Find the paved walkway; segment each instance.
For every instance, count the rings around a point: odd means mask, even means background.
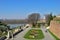
[[[27,39],[23,38],[25,34],[32,28],[30,27],[26,29],[14,37],[14,40],[27,40]],[[52,36],[48,31],[47,33],[45,32],[46,29],[45,29],[45,27],[41,27],[41,30],[43,31],[45,38],[43,39],[42,40],[54,40],[54,38]],[[36,29],[40,29],[40,28],[36,28]],[[12,38],[10,40],[13,40]],[[34,28],[33,29],[34,29]],[[40,40],[41,40],[41,39]]]
[[[48,32],[45,32],[46,28],[45,27],[41,27],[42,32],[43,31],[45,38],[42,40],[55,40],[53,36],[47,31]]]
[[[32,28],[30,27],[25,29],[23,29],[25,30],[21,32],[14,37],[14,39],[11,38],[10,40],[25,40],[25,38],[23,38],[26,33],[27,32]]]

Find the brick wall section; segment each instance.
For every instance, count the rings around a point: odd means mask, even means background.
[[[50,26],[50,31],[54,34],[59,38],[60,38],[60,23],[56,21],[51,21]]]

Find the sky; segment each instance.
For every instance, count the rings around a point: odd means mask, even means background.
[[[41,13],[39,14],[43,17],[45,14],[49,14],[51,11],[53,14],[54,15],[59,15],[60,13],[60,0],[0,0],[0,19],[23,19],[27,18],[29,14],[34,13]]]

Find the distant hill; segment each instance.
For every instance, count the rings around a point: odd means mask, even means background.
[[[17,19],[12,19],[8,20],[10,19],[6,20],[0,19],[1,22],[8,24],[20,24],[27,23],[27,19],[19,19],[21,20]]]

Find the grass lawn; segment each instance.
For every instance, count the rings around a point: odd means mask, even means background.
[[[41,30],[37,29],[33,29],[29,30],[25,35],[24,38],[29,39],[43,39],[44,37],[44,36]]]
[[[49,29],[50,34],[57,40],[60,40],[58,37],[56,37]]]
[[[60,23],[60,20],[55,20],[59,23]]]

